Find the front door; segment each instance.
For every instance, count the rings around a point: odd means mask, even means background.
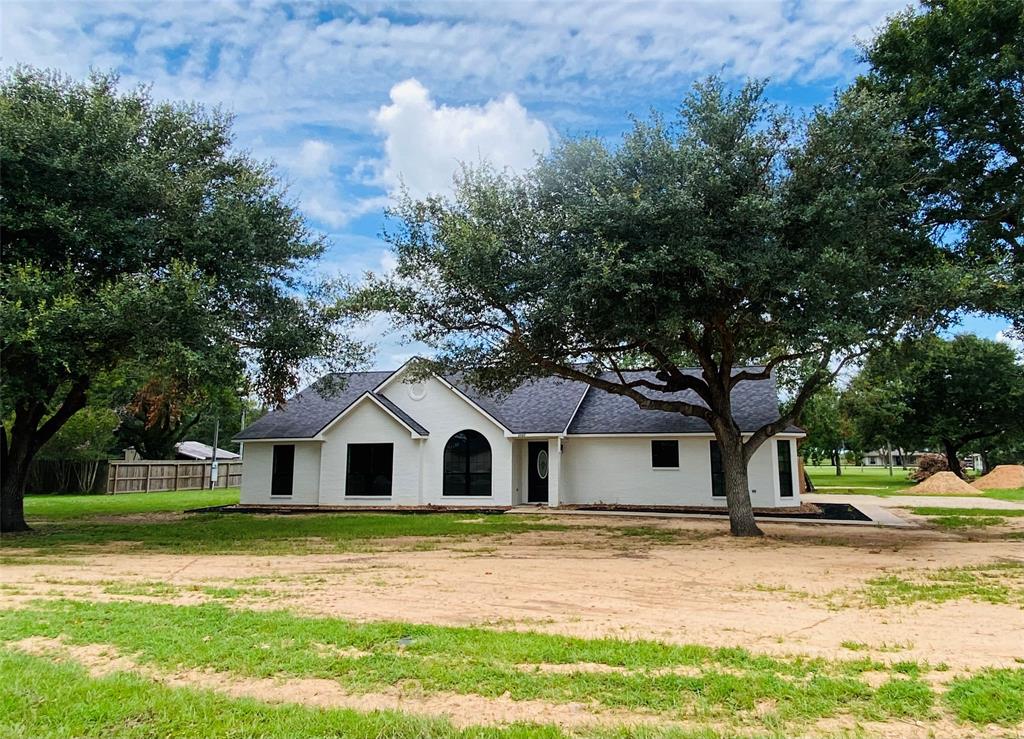
[[[548,441],[535,442],[531,441],[528,445],[528,486],[527,501],[531,503],[548,503],[548,482],[549,468]]]

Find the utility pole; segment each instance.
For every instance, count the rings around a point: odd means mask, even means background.
[[[887,440],[886,442],[887,458],[889,474],[891,477],[894,473],[893,474],[892,452],[891,443]]]
[[[219,414],[215,419],[211,467],[210,480],[210,489],[216,489],[218,480],[218,466],[217,455],[219,440]]]

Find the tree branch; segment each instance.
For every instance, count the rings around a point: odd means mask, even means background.
[[[86,405],[86,394],[90,381],[88,377],[80,377],[72,385],[58,410],[38,428],[34,430],[32,442],[35,451],[41,447],[69,420],[72,415]]]
[[[864,350],[847,355],[831,372],[827,369],[832,356],[830,351],[825,353],[819,362],[817,367],[801,388],[791,408],[776,420],[764,425],[752,434],[744,443],[744,454],[747,461],[751,458],[755,451],[769,438],[781,432],[801,414],[806,404],[817,390],[834,379],[848,363],[863,355],[867,350]]]
[[[730,389],[734,387],[740,382],[745,381],[766,380],[770,378],[772,370],[781,363],[806,358],[814,354],[810,352],[805,352],[801,353],[795,353],[777,356],[765,364],[764,368],[760,371],[754,372],[747,370],[743,370],[732,375],[730,383]]]

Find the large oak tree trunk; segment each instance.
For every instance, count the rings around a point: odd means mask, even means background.
[[[20,532],[29,530],[24,514],[24,492],[30,465],[33,457],[31,439],[15,432],[11,437],[9,443],[5,433],[3,439],[2,470],[0,470],[0,533]]]
[[[964,478],[964,473],[960,463],[958,455],[959,449],[950,439],[943,439],[943,445],[949,471],[953,472],[956,476],[962,479]]]
[[[731,535],[756,537],[764,535],[755,521],[749,490],[748,467],[744,451],[742,438],[738,433],[716,432],[721,449],[725,492],[730,522]]]
[[[19,401],[15,403],[15,413],[9,437],[5,429],[0,428],[0,532],[4,533],[30,530],[24,515],[24,494],[31,463],[39,449],[79,410],[85,406],[89,379],[80,376],[70,386],[58,409],[44,421],[48,405],[41,401]],[[48,396],[52,398],[56,388],[52,388]]]

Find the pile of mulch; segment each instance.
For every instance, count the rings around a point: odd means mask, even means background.
[[[911,494],[933,495],[942,494],[965,495],[981,495],[980,490],[958,477],[951,471],[942,471],[934,474],[908,490]]]
[[[823,503],[817,504],[805,503],[799,506],[793,506],[782,508],[753,508],[755,515],[758,519],[799,519],[824,522],[835,521],[871,521],[871,518],[852,505],[844,503]],[[651,506],[616,504],[574,504],[561,506],[560,509],[572,509],[580,511],[614,511],[628,513],[674,513],[695,514],[724,517],[729,516],[726,506],[705,507],[699,506],[673,506],[657,505]]]
[[[720,514],[727,515],[729,510],[724,506],[692,506],[625,504],[596,503],[594,504],[564,504],[558,507],[562,509],[602,511],[635,512],[651,513]],[[788,516],[796,514],[821,514],[822,510],[819,506],[812,503],[804,503],[798,506],[764,508],[758,507],[753,508],[754,513],[758,515],[765,515]]]
[[[1024,465],[998,465],[990,472],[972,483],[973,487],[985,490],[994,489],[1005,489],[1024,488]]]

